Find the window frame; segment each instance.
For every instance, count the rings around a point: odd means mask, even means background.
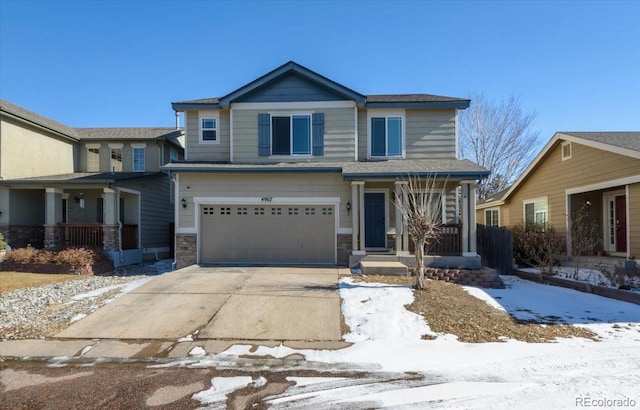
[[[218,112],[199,112],[198,119],[198,130],[199,136],[198,136],[200,144],[220,144],[220,118]],[[208,139],[204,139],[203,131],[215,131],[215,140]],[[211,128],[204,128],[202,122],[206,120],[213,120],[215,123],[215,127]]]
[[[568,160],[572,158],[572,146],[571,141],[566,141],[561,144],[561,153],[562,161]],[[568,147],[568,155],[565,155],[565,147]]]
[[[269,112],[270,122],[270,157],[274,158],[304,157],[309,158],[313,157],[313,112]],[[275,145],[274,142],[274,118],[281,118],[284,117],[289,117],[289,154],[274,154],[273,150]],[[294,153],[294,132],[293,121],[294,117],[306,117],[308,120],[309,129],[308,140],[308,145],[309,149],[308,153]]]
[[[146,157],[146,145],[133,145],[132,148],[132,168],[133,172],[145,172],[146,160],[145,155]],[[136,169],[136,150],[142,150],[142,169]]]
[[[500,225],[500,208],[496,207],[492,208],[488,208],[484,210],[484,225],[486,226],[490,226],[499,227]],[[488,213],[491,212],[490,220],[488,222],[487,217],[487,213]],[[496,224],[493,224],[494,220],[493,214],[495,211],[496,219]]]
[[[542,197],[539,197],[523,200],[523,223],[525,226],[530,223],[536,224],[542,226],[543,226],[549,223],[549,210],[548,199],[547,195]],[[526,207],[529,204],[533,204],[534,208],[533,213],[533,218],[534,218],[532,222],[527,222]],[[536,210],[536,203],[540,203],[544,201],[544,210]],[[544,214],[544,220],[542,223],[537,220],[539,215]]]
[[[123,144],[109,144],[109,150],[110,148],[109,157],[110,161],[109,162],[109,172],[123,172]],[[115,161],[117,161],[117,158],[114,158],[114,150],[119,150],[120,162],[119,160],[120,164],[119,170],[115,169],[114,162]]]
[[[100,145],[98,144],[92,144],[90,145],[86,145],[86,168],[87,172],[100,172]],[[93,164],[89,161],[92,156],[90,154],[92,150],[96,150],[98,151],[94,154],[97,154],[95,164]],[[90,166],[90,164],[95,166],[95,168]]]
[[[367,114],[367,157],[370,159],[391,159],[406,158],[406,116],[404,110],[383,110],[379,111],[375,110],[370,110]],[[385,155],[373,155],[373,133],[372,120],[375,118],[385,118]],[[400,140],[400,154],[396,155],[389,155],[389,135],[388,131],[389,123],[389,118],[400,118],[401,122],[400,133],[401,131]]]

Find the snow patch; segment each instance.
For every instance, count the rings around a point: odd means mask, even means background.
[[[236,377],[215,377],[211,379],[212,386],[207,390],[194,394],[192,398],[199,401],[203,404],[209,404],[226,400],[228,394],[236,390],[247,386],[252,382],[252,378],[248,376],[238,376]]]
[[[188,355],[191,356],[202,356],[206,355],[206,351],[201,347],[199,346],[197,346],[195,347],[189,351]]]

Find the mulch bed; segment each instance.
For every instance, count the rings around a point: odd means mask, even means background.
[[[459,341],[472,343],[503,342],[508,338],[532,343],[551,342],[558,338],[581,337],[597,341],[596,335],[588,330],[570,325],[552,324],[542,325],[538,323],[520,321],[515,319],[506,312],[493,308],[483,301],[469,294],[457,285],[441,281],[426,280],[426,290],[414,290],[414,302],[406,307],[409,311],[422,315],[434,332],[449,333],[458,336]],[[376,282],[414,286],[415,278],[376,275],[374,276],[354,276],[356,281]]]

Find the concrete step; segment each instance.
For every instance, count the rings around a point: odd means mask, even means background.
[[[395,261],[368,261],[364,260],[360,262],[360,267],[363,274],[368,275],[407,275],[408,269],[406,265],[402,263]]]

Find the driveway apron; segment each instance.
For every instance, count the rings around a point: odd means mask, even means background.
[[[144,285],[120,297],[56,335],[61,338],[140,339],[178,339],[199,330],[198,339],[277,340],[333,341],[341,340],[340,321],[340,304],[337,289],[338,271],[334,268],[263,268],[205,267],[191,266],[153,279]]]

